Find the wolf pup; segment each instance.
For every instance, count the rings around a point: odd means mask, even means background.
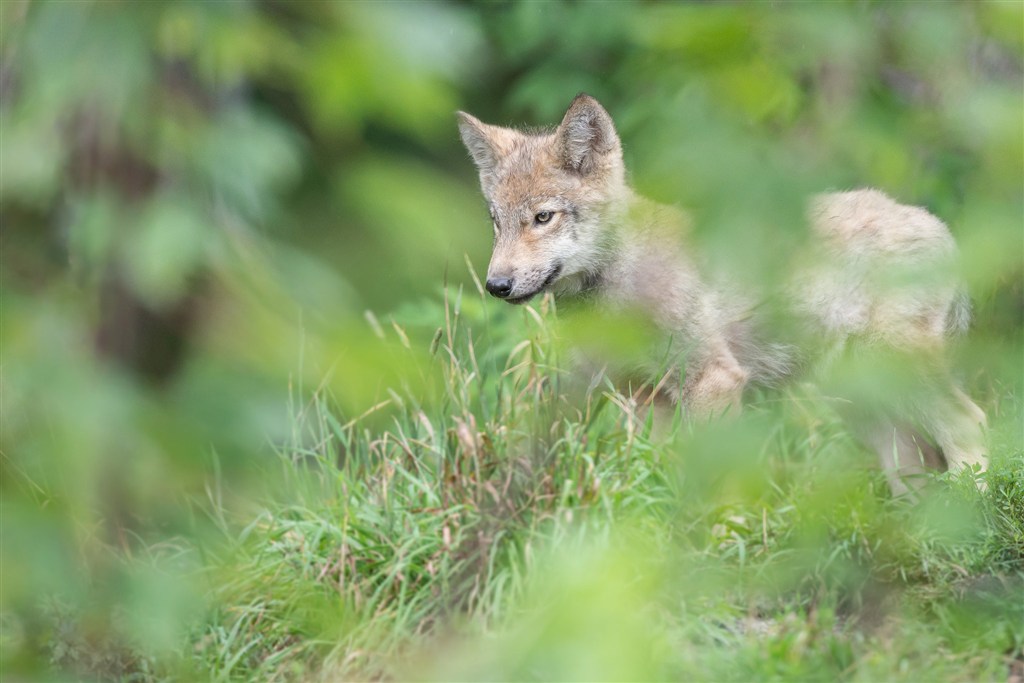
[[[751,323],[753,302],[709,283],[679,238],[687,222],[681,211],[642,199],[627,185],[621,144],[609,114],[594,98],[580,93],[554,131],[528,132],[486,124],[464,112],[457,113],[461,137],[476,165],[493,224],[494,244],[486,280],[487,292],[512,304],[522,304],[548,290],[560,301],[582,297],[601,309],[639,313],[666,337],[681,341],[687,355],[667,376],[652,379],[656,393],[695,415],[711,415],[739,405],[744,389],[751,383],[775,383],[791,373],[795,363],[783,345],[762,342]],[[840,349],[848,342],[922,359],[920,389],[879,409],[866,409],[853,420],[863,440],[879,454],[894,494],[908,491],[904,477],[944,464],[954,471],[975,465],[984,470],[984,413],[955,385],[948,370],[945,349],[949,337],[967,327],[969,305],[956,281],[919,283],[892,274],[912,274],[928,267],[947,270],[956,247],[945,225],[923,209],[901,205],[875,189],[819,195],[810,202],[809,214],[817,257],[795,280],[787,304],[819,338]]]

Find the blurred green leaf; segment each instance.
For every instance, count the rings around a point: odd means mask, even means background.
[[[232,109],[211,123],[197,142],[195,163],[201,179],[229,206],[251,220],[266,219],[277,207],[274,197],[296,179],[301,169],[301,143],[291,130],[274,117],[263,114],[258,109]]]
[[[3,132],[3,151],[0,155],[0,203],[19,202],[41,207],[47,207],[59,190],[60,173],[65,159],[65,152],[51,132],[52,121],[38,119],[34,117],[20,117],[0,111],[0,128]]]
[[[206,260],[208,251],[215,234],[210,218],[201,214],[183,196],[165,195],[152,200],[138,218],[139,224],[128,236],[128,241],[121,250],[128,276],[136,292],[149,304],[157,308],[181,297]]]

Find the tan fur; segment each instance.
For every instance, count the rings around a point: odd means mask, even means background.
[[[661,395],[681,404],[692,414],[704,417],[737,408],[748,382],[772,383],[792,372],[794,349],[762,341],[750,320],[754,300],[711,284],[698,269],[686,241],[688,218],[680,211],[642,199],[626,184],[621,145],[610,116],[593,97],[578,95],[555,131],[530,133],[488,125],[460,111],[459,131],[480,172],[481,186],[494,222],[494,246],[487,283],[507,283],[512,289],[495,294],[519,304],[548,289],[560,300],[582,297],[607,311],[642,312],[663,334],[662,343],[651,357],[670,357],[668,374],[659,383],[654,361],[648,369]],[[985,415],[951,380],[945,353],[948,337],[964,327],[968,310],[959,284],[951,276],[956,247],[946,225],[923,209],[901,205],[875,189],[821,195],[811,200],[808,215],[815,240],[804,268],[791,281],[790,308],[811,327],[811,333],[838,351],[852,344],[863,350],[900,354],[919,375],[919,390],[893,398],[854,419],[864,440],[877,451],[895,492],[907,490],[903,477],[940,464],[943,455],[951,468],[986,464],[982,430]],[[549,222],[539,222],[546,212],[553,212]]]

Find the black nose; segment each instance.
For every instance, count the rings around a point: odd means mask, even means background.
[[[494,296],[502,299],[506,298],[511,294],[513,287],[513,279],[505,277],[498,277],[494,278],[489,278],[486,283],[486,288],[488,292]]]

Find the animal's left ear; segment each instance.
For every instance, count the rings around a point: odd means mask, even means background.
[[[589,174],[612,155],[621,154],[621,147],[611,117],[595,98],[582,93],[573,100],[556,132],[556,139],[564,166],[583,175]]]

